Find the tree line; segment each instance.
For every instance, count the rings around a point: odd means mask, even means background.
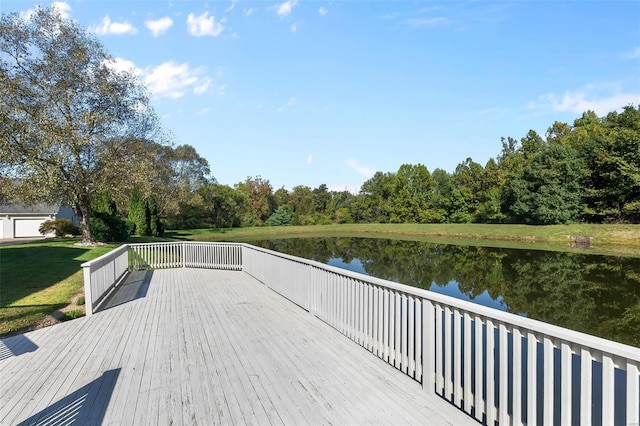
[[[38,8],[27,18],[16,13],[0,14],[0,203],[60,203],[68,205],[79,219],[83,240],[116,239],[128,234],[161,235],[163,228],[175,228],[303,225],[337,223],[510,223],[549,224],[579,222],[640,222],[640,107],[629,106],[600,118],[588,110],[571,124],[554,122],[543,137],[532,130],[521,139],[503,138],[501,153],[483,166],[468,157],[451,173],[438,168],[430,171],[422,164],[403,164],[396,172],[378,172],[363,184],[358,194],[329,190],[326,184],[313,188],[302,185],[274,190],[268,179],[253,176],[232,186],[219,184],[211,175],[208,162],[190,145],[175,145],[151,107],[148,92],[132,71],[120,71],[103,45],[76,22],[63,18],[55,8]]]
[[[640,107],[628,106],[599,118],[592,110],[586,112],[572,124],[554,122],[543,136],[532,130],[519,140],[510,137],[501,139],[502,150],[496,158],[491,158],[484,166],[469,158],[460,163],[452,173],[437,168],[432,171],[422,164],[402,164],[396,172],[378,172],[363,184],[357,195],[346,191],[330,191],[324,183],[316,188],[300,185],[289,191],[283,188],[274,190],[269,181],[261,177],[250,177],[232,187],[211,182],[196,189],[167,220],[172,227],[219,227],[345,223],[516,223],[544,225],[584,222],[595,223],[640,223]]]

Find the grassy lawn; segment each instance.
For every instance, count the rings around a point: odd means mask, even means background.
[[[549,226],[464,224],[441,224],[427,225],[405,224],[350,224],[340,225],[239,228],[235,229],[208,229],[168,232],[166,238],[132,238],[131,243],[179,240],[202,241],[253,241],[261,239],[303,237],[370,237],[418,240],[443,243],[563,251],[586,251],[571,248],[572,235],[591,236],[593,246],[587,253],[634,257],[640,257],[640,225],[583,225]],[[55,311],[68,305],[73,296],[81,292],[83,287],[82,263],[95,258],[113,249],[116,245],[90,248],[74,246],[75,240],[43,240],[36,242],[0,247],[0,337],[16,334],[38,323]]]
[[[78,240],[44,240],[29,243],[0,247],[0,336],[10,335],[36,324],[55,311],[69,304],[72,297],[83,290],[83,275],[80,265],[113,249],[113,246],[86,248],[72,245]]]
[[[227,229],[210,229],[174,231],[167,234],[172,237],[178,239],[201,241],[248,241],[272,238],[284,238],[322,236],[367,237],[406,239],[456,244],[563,251],[584,251],[584,249],[575,249],[571,247],[575,235],[592,237],[592,248],[588,249],[588,253],[595,254],[640,257],[640,225],[599,225],[587,224],[540,226],[518,225],[462,224],[346,224],[340,225],[270,227],[239,228]]]

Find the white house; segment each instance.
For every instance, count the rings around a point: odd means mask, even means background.
[[[39,231],[40,225],[47,220],[52,220],[65,218],[69,219],[78,225],[78,220],[70,208],[57,204],[50,205],[44,204],[29,206],[15,204],[10,205],[0,205],[0,239],[15,238],[42,237]]]

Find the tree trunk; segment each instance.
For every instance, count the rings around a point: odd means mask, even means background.
[[[76,204],[74,209],[73,209],[80,222],[80,226],[82,233],[82,243],[93,243],[95,242],[92,236],[90,226],[90,209],[87,202],[82,202]]]

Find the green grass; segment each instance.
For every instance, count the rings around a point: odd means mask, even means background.
[[[232,229],[207,229],[167,232],[166,238],[133,237],[129,243],[167,241],[254,241],[262,239],[305,237],[369,237],[402,239],[454,244],[561,251],[586,251],[570,247],[573,235],[591,236],[593,246],[588,253],[633,257],[640,257],[640,225],[578,225],[536,226],[514,225],[458,224],[438,224],[428,225],[406,224],[350,224],[344,225],[236,228]],[[79,247],[72,245],[78,240],[45,240],[10,246],[0,247],[0,337],[15,334],[37,323],[56,310],[68,305],[72,297],[83,289],[83,277],[80,265],[113,249],[116,245],[101,247]]]
[[[73,245],[78,240],[47,240],[15,245],[0,247],[0,336],[12,335],[37,323],[56,310],[68,305],[74,295],[82,290],[83,282],[83,275],[80,265],[113,249],[115,246],[92,247],[77,247]]]
[[[323,236],[362,237],[391,238],[430,241],[442,243],[517,248],[523,248],[558,251],[584,251],[584,249],[572,248],[573,236],[579,235],[593,237],[589,253],[620,256],[640,257],[640,225],[603,225],[585,224],[544,226],[472,224],[347,224],[341,225],[236,228],[230,229],[209,229],[174,231],[167,233],[174,239],[202,241],[253,241],[263,239]]]

